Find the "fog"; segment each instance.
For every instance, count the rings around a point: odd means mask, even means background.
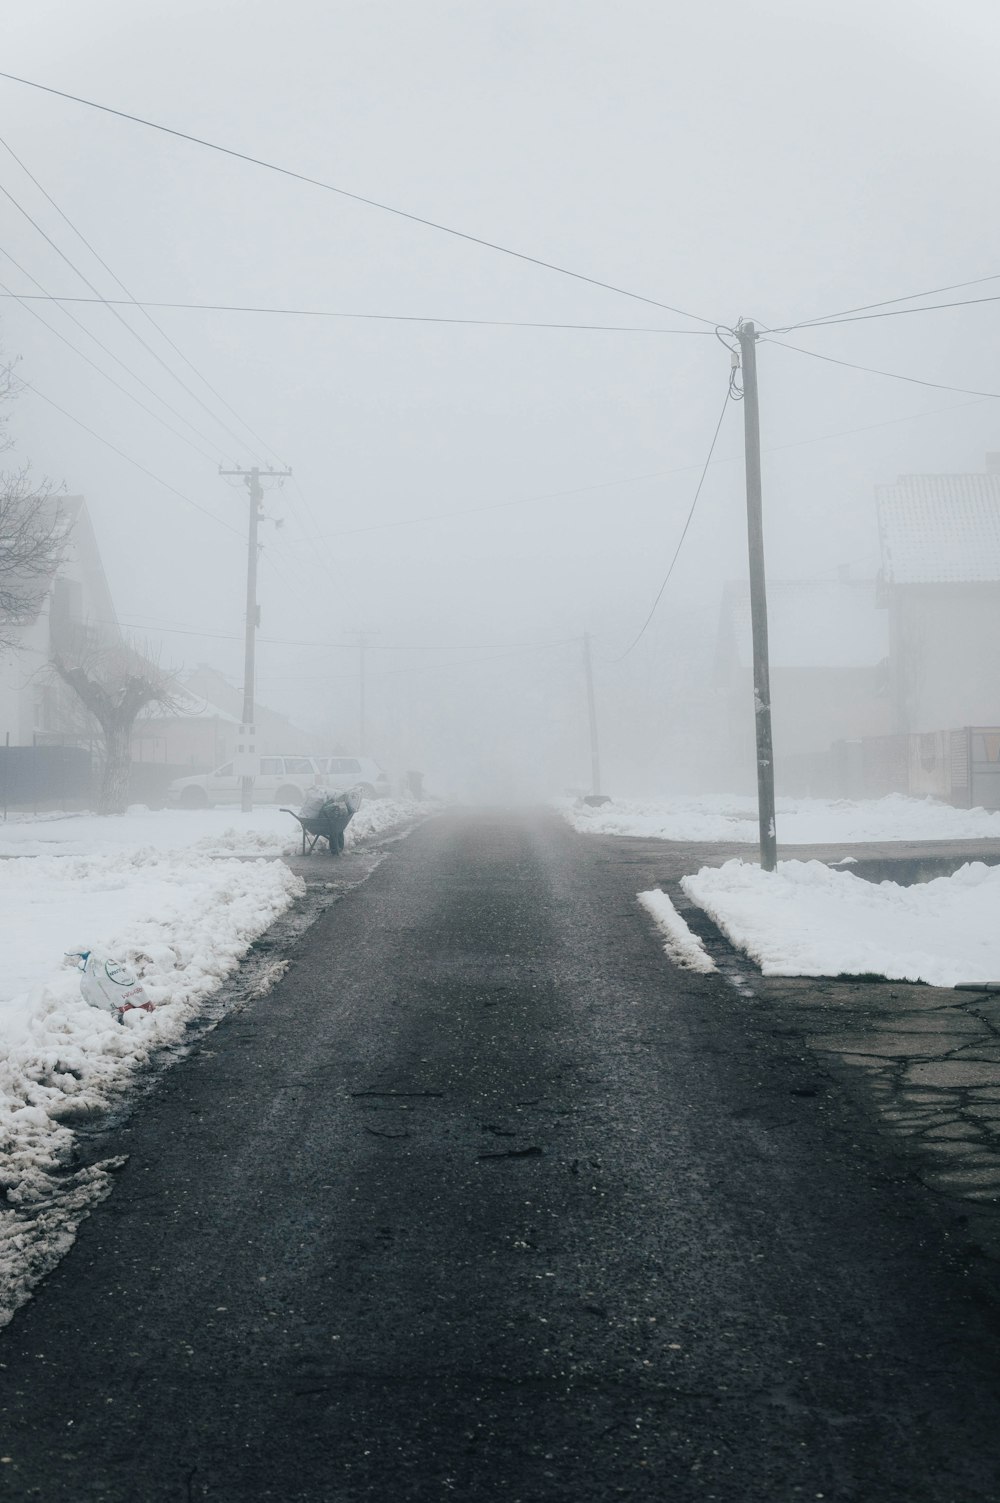
[[[119,619],[180,671],[208,662],[242,682],[247,494],[217,467],[290,466],[294,479],[268,488],[259,581],[258,700],[347,749],[369,750],[394,774],[417,767],[443,796],[525,799],[590,785],[583,633],[591,634],[605,786],[623,793],[750,786],[754,765],[723,707],[717,669],[720,608],[726,583],[747,579],[742,407],[730,402],[689,532],[651,624],[635,643],[675,551],[728,387],[731,356],[712,330],[746,317],[772,327],[995,274],[1000,210],[995,111],[1000,16],[990,3],[902,0],[676,5],[588,0],[379,0],[375,3],[158,0],[37,0],[5,15],[4,70],[216,143],[698,316],[685,317],[81,104],[0,78],[1,136],[38,183],[0,146],[0,182],[37,223],[4,201],[3,283],[17,293],[90,294],[44,233],[109,297],[124,295],[38,189],[45,190],[139,301],[313,310],[359,315],[627,326],[640,333],[160,308],[149,311],[198,374],[132,309],[121,314],[209,407],[206,412],[102,305],[63,305],[178,410],[171,415],[49,302],[0,301],[0,344],[27,384],[11,417],[18,455],[87,500]],[[999,442],[991,399],[865,373],[762,342],[759,353],[768,581],[873,580],[879,565],[873,488],[907,472],[974,472]],[[994,303],[796,331],[788,341],[826,356],[972,392],[1000,391]],[[198,453],[89,368],[38,319],[39,314],[197,445]],[[359,749],[359,633],[365,634],[365,742]],[[931,301],[992,294],[991,283]]]

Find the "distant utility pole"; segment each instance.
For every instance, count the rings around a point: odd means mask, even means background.
[[[753,321],[739,323],[736,333],[740,345],[744,400],[746,482],[756,744],[761,869],[772,872],[777,865],[776,848],[774,776],[769,675],[768,632],[763,542],[759,410],[756,355],[757,334]]]
[[[243,478],[250,493],[245,636],[244,693],[241,731],[243,756],[255,758],[255,635],[259,620],[257,597],[258,531],[264,492],[261,483],[261,475],[270,478],[285,478],[291,475],[291,470],[259,469],[261,468],[223,470],[220,465],[219,472],[222,476]],[[245,772],[241,775],[241,811],[247,814],[252,810],[254,774]]]
[[[592,663],[589,632],[585,631],[583,638],[583,654],[588,700],[591,760],[591,795],[598,798],[601,794],[601,782],[596,705],[593,681]]]

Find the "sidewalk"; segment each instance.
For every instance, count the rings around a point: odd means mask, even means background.
[[[755,1008],[773,1013],[774,1031],[798,1037],[817,1059],[816,1095],[833,1076],[845,1083],[896,1139],[914,1176],[965,1226],[971,1243],[1000,1262],[1000,995],[907,983],[762,976],[754,964],[735,950],[706,915],[682,892],[680,876],[733,858],[754,859],[745,847],[681,847],[659,841],[617,840],[623,859],[649,860],[657,869],[657,880],[727,978]],[[873,881],[891,880],[906,884],[951,872],[968,860],[1000,865],[1000,841],[895,842],[867,845],[779,848],[779,860],[818,860],[834,864],[848,854],[857,858],[850,870]]]

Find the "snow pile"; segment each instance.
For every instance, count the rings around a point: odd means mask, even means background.
[[[0,903],[6,919],[0,934],[0,1181],[5,1206],[0,1216],[0,1326],[24,1300],[33,1284],[63,1256],[85,1211],[108,1191],[113,1159],[73,1173],[74,1140],[69,1124],[105,1108],[126,1082],[164,1045],[178,1040],[205,997],[234,969],[253,941],[305,889],[283,862],[214,860],[204,855],[149,850],[84,856],[0,861]],[[158,1007],[153,1014],[130,1012],[123,1023],[82,1001],[77,970],[64,951],[93,948],[128,963]]]
[[[776,826],[779,843],[796,845],[894,841],[1000,838],[1000,812],[957,808],[930,798],[914,799],[894,793],[881,799],[864,801],[780,798],[776,802]],[[565,799],[557,807],[577,830],[587,833],[633,836],[690,842],[756,843],[760,837],[755,799],[721,795],[616,801],[594,808]]]
[[[246,815],[234,807],[200,810],[163,809],[154,811],[138,804],[119,816],[71,815],[11,816],[7,823],[0,823],[0,855],[78,855],[147,848],[163,851],[193,848],[207,854],[252,855],[288,855],[300,849],[300,830],[295,820],[275,805],[259,806]],[[400,826],[406,827],[427,816],[432,805],[389,799],[365,801],[346,832],[347,845]]]
[[[652,916],[662,934],[665,952],[678,966],[704,973],[717,971],[717,965],[708,954],[700,938],[692,932],[667,895],[658,889],[638,893],[638,900]]]
[[[759,964],[764,975],[819,976],[872,973],[897,980],[921,980],[938,987],[1000,979],[1000,869],[977,862],[967,864],[951,876],[907,887],[890,882],[868,883],[844,869],[834,870],[817,861],[782,861],[773,874],[738,859],[682,879],[684,892],[706,911],[731,942]]]
[[[347,849],[360,842],[398,830],[407,829],[436,810],[437,806],[429,803],[404,800],[376,799],[364,802],[345,831],[345,840]]]

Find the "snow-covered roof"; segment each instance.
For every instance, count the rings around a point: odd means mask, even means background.
[[[876,486],[876,495],[883,579],[888,584],[1000,582],[1000,473],[901,475],[895,485]]]
[[[772,668],[850,668],[875,666],[888,656],[888,619],[885,612],[877,608],[874,582],[836,579],[823,581],[769,581],[767,585],[769,655]],[[745,582],[728,584],[723,601],[723,630],[729,632],[731,648],[740,667],[752,666],[749,584]]]

